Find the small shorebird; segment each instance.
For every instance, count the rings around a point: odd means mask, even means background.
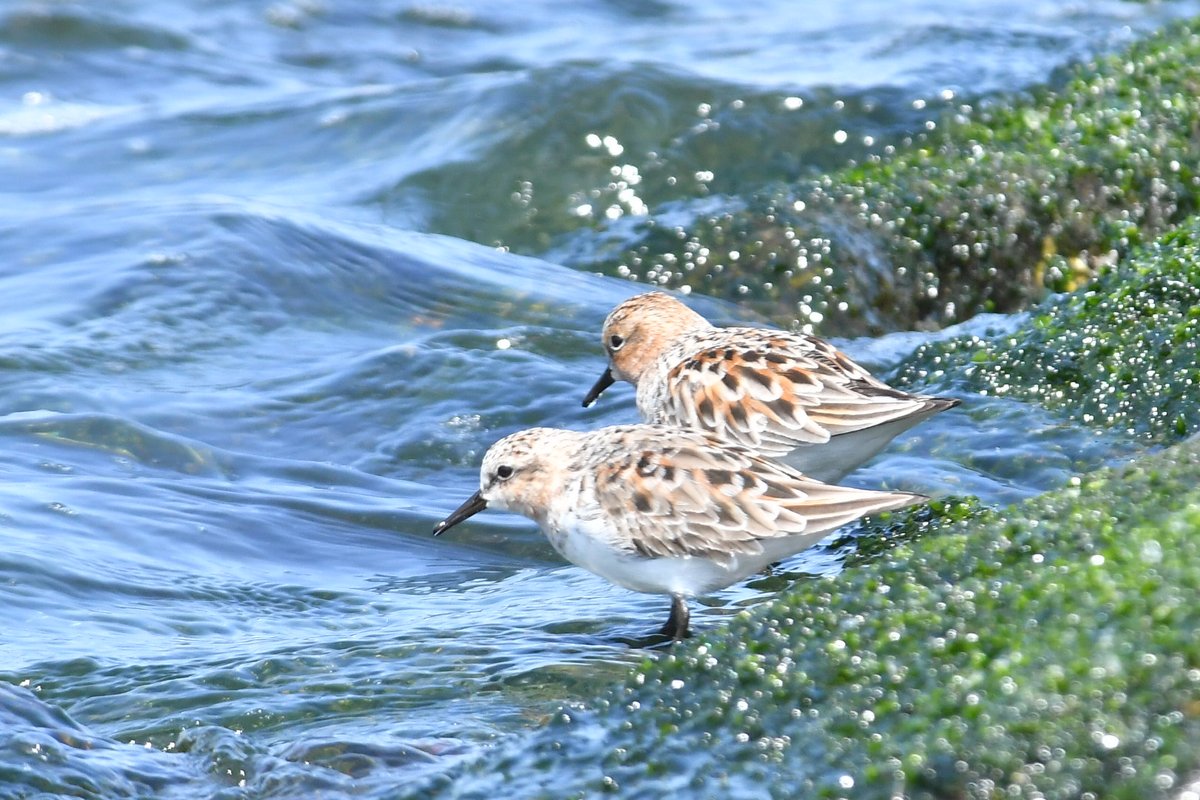
[[[504,437],[488,450],[481,465],[480,489],[434,528],[435,537],[486,508],[515,511],[537,522],[557,552],[571,562],[630,590],[671,595],[671,614],[661,634],[677,639],[687,636],[689,614],[686,598],[707,594],[727,586],[779,560],[810,547],[828,533],[868,513],[898,508],[927,500],[920,495],[832,486],[809,478],[789,467],[760,457],[742,446],[722,442],[703,432],[658,425],[627,425],[582,432],[537,427]]]
[[[617,379],[635,384],[637,406],[645,422],[671,424],[710,431],[720,438],[746,446],[763,456],[782,459],[810,477],[829,482],[837,481],[882,450],[897,435],[934,414],[959,405],[956,399],[911,394],[888,387],[823,339],[801,334],[748,327],[719,328],[668,294],[653,292],[635,296],[618,305],[603,323],[602,340],[610,364],[582,402],[587,408]]]

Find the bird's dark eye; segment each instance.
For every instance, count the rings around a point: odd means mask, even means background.
[[[502,465],[496,469],[496,475],[499,479],[504,480],[510,478],[513,474],[514,471],[512,467],[507,465]]]
[[[609,342],[611,351],[615,351],[621,348],[625,342],[624,338],[614,333],[610,338]]]

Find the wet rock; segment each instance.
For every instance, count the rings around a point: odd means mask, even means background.
[[[1175,231],[1133,255],[1123,266],[1109,270],[1085,290],[1054,298],[1040,306],[1018,332],[990,337],[966,337],[922,345],[901,369],[894,383],[933,385],[986,395],[1005,395],[1037,402],[1086,424],[1115,429],[1153,441],[1172,442],[1200,430],[1200,219],[1194,218]]]

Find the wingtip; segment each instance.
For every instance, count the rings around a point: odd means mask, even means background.
[[[931,500],[931,498],[922,494],[905,492],[892,492],[893,503],[883,510],[897,510],[923,504]]]
[[[941,397],[932,397],[929,401],[932,408],[938,411],[944,411],[958,406],[962,404],[962,400],[957,398]]]
[[[885,497],[881,498],[876,511],[869,513],[892,512],[920,505],[929,501],[930,497],[917,493],[899,491],[881,492]]]

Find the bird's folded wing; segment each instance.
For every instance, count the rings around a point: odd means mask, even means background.
[[[657,421],[707,430],[727,441],[743,444],[767,455],[783,455],[799,446],[825,443],[834,435],[870,428],[926,409],[929,399],[888,388],[827,342],[798,334],[748,328],[744,329],[719,329],[721,336],[672,368],[667,375],[666,402]]]
[[[833,486],[812,480],[784,465],[763,459],[738,446],[719,445],[701,434],[660,427],[658,437],[647,439],[596,466],[596,490],[600,509],[615,532],[636,554],[648,557],[703,557],[724,563],[737,554],[762,552],[761,540],[802,533],[817,534],[833,530],[865,514],[920,502],[922,496]]]

